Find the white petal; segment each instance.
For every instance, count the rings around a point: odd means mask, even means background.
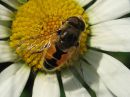
[[[104,0],[96,0],[96,2],[90,6],[87,10],[90,10],[95,8],[95,7],[100,5],[100,3]],[[87,12],[87,11],[86,10],[86,12]]]
[[[21,4],[17,1],[19,0],[0,0],[2,1],[14,8],[17,9]]]
[[[0,39],[6,38],[10,36],[10,29],[4,26],[0,25]]]
[[[13,12],[8,9],[2,5],[0,3],[0,20],[12,20],[14,16]]]
[[[14,75],[15,75],[16,72],[21,68],[23,64],[21,63],[15,63],[11,65],[10,66],[0,73],[0,84],[10,77]]]
[[[77,68],[80,74],[86,82],[95,92],[97,97],[114,97],[113,94],[111,94],[109,90],[108,90],[99,76],[96,72],[94,68],[90,65],[86,64],[88,63],[83,62],[78,64],[82,64],[78,66],[77,67]]]
[[[58,81],[56,75],[54,74],[50,75],[52,74],[48,74],[46,75],[42,73],[39,73],[36,78],[34,83],[33,92],[33,96],[31,97],[60,97],[60,91]]]
[[[91,27],[92,35],[92,37],[90,39],[90,46],[93,47],[98,48],[104,50],[110,51],[114,51],[119,52],[119,51],[128,52],[130,51],[130,18],[126,18],[122,19],[114,20],[111,21],[99,24],[96,25]]]
[[[88,13],[89,21],[91,24],[94,24],[110,20],[118,18],[130,12],[130,0],[119,0],[121,1],[117,0],[102,0],[100,3],[86,11]]]
[[[10,61],[11,62],[17,59],[17,56],[10,47],[8,42],[4,41],[0,41],[0,56],[1,54],[0,59],[0,63],[5,62],[9,62]]]
[[[88,92],[80,83],[71,73],[69,70],[65,72],[62,76],[63,84],[66,96],[67,97],[90,97],[89,93]]]
[[[21,94],[24,88],[30,73],[30,68],[25,65],[23,65],[16,73],[9,77],[4,82],[0,84],[0,93],[1,97],[20,97]]]
[[[95,51],[90,50],[90,51],[87,52],[85,57],[92,66],[96,69],[98,74],[105,84],[109,89],[113,93],[118,97],[129,97],[130,93],[130,84],[129,86],[130,78],[130,70],[126,67],[120,62],[114,58],[106,54]]]
[[[0,15],[0,20],[12,20],[12,18],[10,17]]]
[[[93,0],[75,0],[81,5],[79,6],[83,6],[82,7],[86,5]]]

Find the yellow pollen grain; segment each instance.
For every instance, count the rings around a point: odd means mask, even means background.
[[[34,70],[42,69],[44,60],[44,57],[46,53],[46,49],[44,49],[44,45],[45,45],[49,42],[55,42],[57,39],[57,31],[62,25],[62,23],[66,21],[66,19],[72,16],[82,16],[82,17],[86,23],[86,28],[88,28],[88,24],[87,23],[88,19],[86,14],[82,14],[84,10],[83,9],[76,1],[72,0],[29,0],[28,2],[21,6],[18,10],[16,14],[16,16],[12,24],[12,34],[10,37],[10,46],[16,50],[16,52],[29,66],[34,68]],[[85,50],[86,52],[86,45],[87,35],[89,32],[90,31],[86,30],[82,33],[80,40],[80,53],[83,53]]]

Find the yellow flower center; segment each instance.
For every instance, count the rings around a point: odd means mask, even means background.
[[[45,56],[49,56],[53,57],[53,50],[52,52],[48,54],[48,48],[44,47],[50,44],[51,45],[55,45],[54,41],[55,42],[56,42],[58,37],[57,32],[58,30],[68,18],[74,16],[78,16],[82,17],[86,25],[86,27],[85,31],[81,33],[79,42],[79,46],[78,48],[79,52],[77,53],[81,54],[86,51],[86,47],[87,35],[89,33],[88,26],[88,22],[87,24],[88,19],[86,14],[81,14],[85,11],[84,10],[76,1],[72,0],[29,0],[26,4],[22,5],[18,10],[15,18],[12,25],[12,34],[10,38],[10,46],[15,49],[16,52],[20,57],[23,60],[31,67],[35,70],[40,70],[47,71],[44,67]],[[67,59],[67,62],[62,65],[58,67],[58,65],[54,71],[62,67],[65,67],[65,65],[68,61]],[[71,56],[70,59],[71,61]]]

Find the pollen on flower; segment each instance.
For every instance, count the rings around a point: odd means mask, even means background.
[[[47,51],[48,49],[44,46],[47,45],[49,43],[54,43],[57,39],[57,30],[62,26],[63,22],[65,22],[67,18],[74,16],[82,16],[82,17],[86,23],[86,29],[88,26],[87,21],[89,20],[85,14],[83,16],[82,14],[84,10],[83,9],[78,3],[73,0],[29,0],[29,1],[20,7],[17,12],[14,20],[12,26],[12,34],[10,38],[10,46],[15,49],[16,52],[29,66],[34,68],[34,70],[42,69],[43,67],[44,59],[45,61],[44,56],[48,53]],[[89,30],[85,30],[82,34],[80,40],[80,51],[82,54],[85,50],[86,52],[86,45],[87,35],[89,32]]]

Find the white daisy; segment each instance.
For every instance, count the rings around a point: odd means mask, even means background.
[[[100,51],[102,50],[106,51],[119,52],[130,52],[130,18],[120,18],[130,12],[130,0],[92,0],[94,1],[88,0],[28,0],[0,0],[0,62],[2,66],[6,62],[14,62],[0,73],[0,97],[20,97],[21,94],[25,86],[30,74],[32,74],[31,70],[35,72],[36,76],[33,87],[32,97],[129,97],[130,93],[130,88],[129,84],[130,80],[130,73],[129,69],[120,62],[111,56]],[[81,57],[77,56],[75,62],[71,56],[69,60],[72,66],[66,63],[57,68],[51,72],[45,69],[44,64],[45,57],[49,57],[49,54],[52,55],[54,48],[51,52],[47,51],[49,48],[45,49],[44,46],[48,46],[49,43],[53,45],[52,40],[57,40],[57,31],[63,24],[61,23],[66,21],[65,20],[73,16],[81,16],[86,24],[86,29],[80,36],[80,41],[78,53]]]

